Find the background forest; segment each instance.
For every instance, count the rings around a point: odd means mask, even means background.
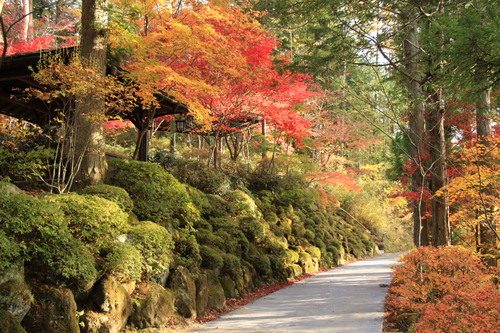
[[[208,1],[182,0],[162,1],[92,0],[0,1],[0,102],[0,185],[0,271],[0,319],[22,332],[92,332],[161,326],[202,316],[227,304],[225,299],[240,297],[262,285],[285,280],[377,253],[425,247],[406,262],[440,272],[433,246],[459,245],[468,250],[438,250],[453,279],[457,272],[485,272],[476,313],[497,296],[488,268],[476,266],[482,261],[496,267],[499,254],[498,220],[500,167],[498,94],[500,55],[498,0],[453,0],[361,1],[328,0]],[[411,329],[421,317],[420,331],[430,328],[436,316],[413,304],[436,302],[449,296],[447,305],[461,304],[463,296],[435,287],[439,296],[415,300],[404,284],[410,279],[396,278],[392,309],[396,330]],[[36,55],[29,78],[16,79],[16,62]],[[18,120],[20,109],[37,114],[36,121]],[[67,318],[57,324],[42,318],[48,313]],[[121,305],[114,309],[104,295],[115,297]],[[60,298],[72,305],[66,310],[57,307]],[[440,280],[429,279],[426,284],[440,286]],[[495,322],[494,314],[483,322]]]

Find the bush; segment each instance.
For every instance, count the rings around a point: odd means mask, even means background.
[[[263,239],[264,235],[264,226],[258,219],[251,217],[245,216],[241,216],[237,218],[239,227],[249,241],[257,243]]]
[[[103,185],[93,185],[85,187],[81,192],[81,194],[96,195],[103,198],[111,201],[117,204],[124,212],[129,213],[133,210],[133,202],[128,193],[122,188],[114,186],[102,184]]]
[[[119,282],[124,283],[140,280],[145,262],[143,264],[144,259],[139,250],[130,244],[126,243],[116,242],[111,247],[110,251],[106,257],[107,267],[111,274],[116,277]]]
[[[201,162],[189,160],[183,160],[181,161],[177,161],[173,167],[169,169],[178,180],[182,182],[190,185],[208,194],[214,194],[221,195],[227,193],[230,187],[230,179],[221,172],[221,171],[209,168]]]
[[[231,192],[227,195],[229,201],[232,205],[236,214],[243,216],[254,217],[252,218],[261,219],[262,215],[255,202],[251,196],[244,192],[240,190],[236,190]]]
[[[248,254],[250,246],[250,243],[242,231],[238,231],[230,235],[226,239],[225,248],[227,252],[231,253],[241,258],[245,258]],[[221,232],[219,231],[216,233],[218,234]]]
[[[272,275],[271,264],[270,260],[268,256],[251,256],[250,258],[250,262],[257,272],[264,280],[268,280],[270,279]]]
[[[387,298],[387,308],[392,314],[391,318],[392,322],[396,322],[400,325],[399,329],[406,330],[419,320],[429,307],[427,321],[432,317],[432,312],[437,309],[452,308],[456,310],[465,305],[461,304],[464,294],[471,300],[473,294],[485,292],[497,292],[496,287],[492,282],[491,276],[482,262],[465,249],[457,247],[421,247],[402,258],[403,265],[396,267],[391,286]],[[408,317],[408,314],[414,314],[416,320],[408,321],[400,319]],[[464,313],[454,315],[458,317],[467,317]],[[473,330],[472,332],[483,332],[483,330]],[[474,306],[482,307],[477,302]],[[448,331],[449,327],[441,327]],[[443,324],[448,319],[443,319]],[[440,322],[439,318],[435,322]]]
[[[187,268],[193,268],[198,267],[202,259],[200,255],[200,247],[196,240],[195,236],[189,230],[185,229],[179,229],[175,239],[175,253],[177,261],[177,264],[181,265]]]
[[[493,289],[492,290],[468,292],[463,293],[459,291],[443,297],[438,303],[429,304],[425,309],[413,332],[418,333],[448,332],[451,333],[488,333],[498,331],[498,325],[500,322],[500,311],[497,310],[500,303],[500,291]]]
[[[231,216],[235,214],[234,207],[228,202],[219,196],[215,195],[207,195],[208,204],[203,211],[203,216],[207,218],[207,219],[212,218],[218,218],[227,217]]]
[[[25,151],[16,149],[10,149],[4,146],[0,146],[0,179],[9,177],[13,181],[33,182],[44,176],[46,172],[50,167],[50,162],[53,157],[54,153],[52,149],[41,146],[34,146],[30,149]]]
[[[18,257],[26,262],[26,267],[28,271],[43,280],[52,282],[60,286],[66,285],[77,289],[81,289],[96,278],[98,274],[95,264],[94,254],[89,251],[88,246],[79,239],[75,239],[69,228],[69,220],[65,218],[61,210],[55,204],[29,196],[23,193],[17,194],[10,194],[0,193],[0,235],[9,235],[6,242],[2,242],[2,246],[8,250],[3,253],[3,259]],[[3,266],[7,266],[4,261]]]
[[[224,260],[219,251],[209,246],[205,245],[201,245],[200,248],[200,254],[202,259],[201,263],[201,267],[203,267],[209,269],[217,270],[222,268],[224,264]]]
[[[242,274],[241,267],[241,263],[239,258],[232,254],[227,253],[223,253],[222,256],[223,262],[222,273],[228,274],[230,276],[234,279],[239,278],[240,278]]]
[[[20,245],[6,235],[4,231],[0,229],[0,272],[4,272],[8,269],[15,265],[16,260],[21,257],[21,253],[22,249]]]
[[[178,226],[180,222],[184,224],[197,218],[200,214],[193,205],[191,201],[185,185],[182,184],[171,175],[165,172],[160,165],[144,162],[128,160],[114,159],[108,161],[109,167],[108,178],[108,182],[112,185],[124,188],[129,194],[134,203],[134,207],[133,212],[138,216],[140,220],[146,220],[158,223],[164,226],[173,225]]]
[[[46,201],[58,205],[68,223],[68,227],[75,237],[80,239],[90,246],[93,252],[98,253],[102,249],[110,246],[117,236],[124,232],[128,219],[126,214],[114,202],[95,196],[88,196],[73,194],[59,195],[46,197]]]
[[[212,246],[213,248],[217,248],[220,249],[224,248],[227,241],[229,241],[229,237],[225,238],[223,238],[219,236],[208,230],[205,230],[201,229],[197,231],[196,235],[195,235],[198,243],[200,244]]]
[[[145,221],[131,227],[128,233],[130,234],[132,240],[132,244],[142,255],[144,259],[143,268],[143,273],[145,278],[149,279],[162,273],[163,271],[168,270],[172,255],[171,250],[173,246],[172,236],[167,229],[155,223],[149,221]]]

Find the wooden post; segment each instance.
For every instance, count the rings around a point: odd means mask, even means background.
[[[171,121],[171,132],[170,149],[170,153],[175,153],[176,139],[176,129],[175,120],[174,117]]]

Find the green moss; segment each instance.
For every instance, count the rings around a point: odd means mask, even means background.
[[[205,196],[208,201],[208,206],[205,206],[202,212],[204,217],[208,219],[211,218],[223,218],[228,217],[235,214],[233,206],[228,202],[221,197],[217,195],[210,195]]]
[[[7,311],[3,310],[0,310],[0,332],[3,333],[26,333],[25,329],[24,329],[14,316]]]

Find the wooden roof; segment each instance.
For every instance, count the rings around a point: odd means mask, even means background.
[[[42,54],[52,54],[59,53],[65,58],[69,59],[76,49],[72,47],[68,48],[21,54],[5,57],[0,63],[0,113],[22,119],[41,126],[47,125],[57,114],[54,109],[53,103],[48,104],[36,99],[28,101],[25,100],[25,89],[31,87],[40,87],[40,84],[35,81],[32,76],[32,69],[36,69]],[[161,116],[171,114],[179,114],[188,113],[188,109],[185,105],[175,102],[167,95],[159,91],[156,95],[160,105],[159,109],[154,111],[156,116]],[[109,73],[115,72],[110,65],[108,69]],[[134,116],[132,111],[130,117]]]

